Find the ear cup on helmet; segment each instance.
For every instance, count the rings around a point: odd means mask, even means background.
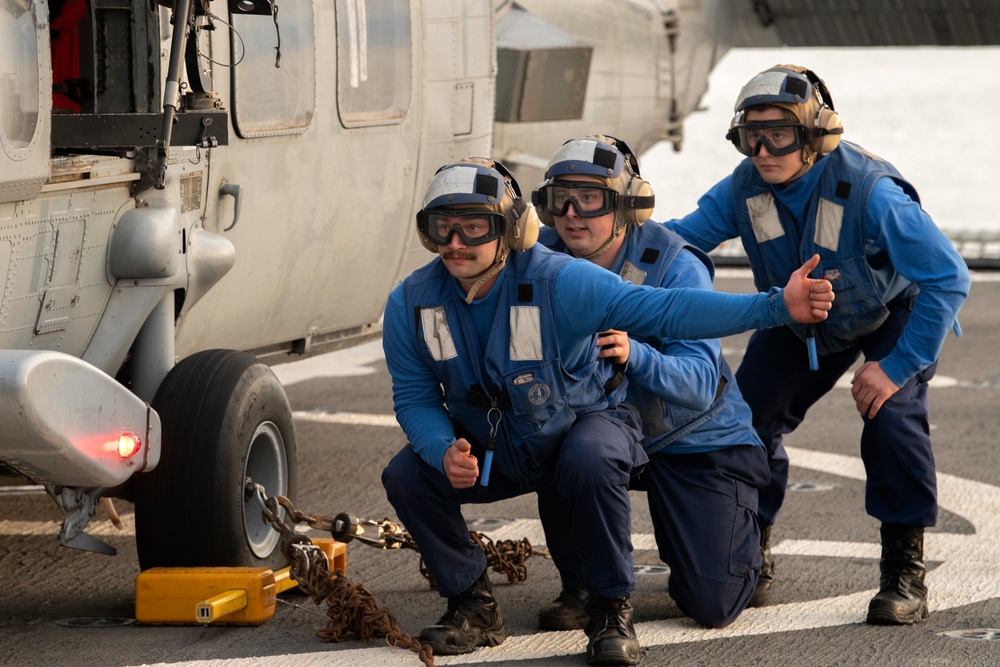
[[[815,128],[826,132],[814,138],[812,142],[812,148],[820,155],[825,155],[833,151],[839,144],[843,128],[839,115],[834,109],[826,106],[822,106],[817,113],[815,121]]]
[[[509,221],[505,236],[508,247],[512,250],[520,252],[530,249],[536,242],[539,232],[539,217],[534,206],[529,205],[522,199],[518,197],[514,202],[511,213],[508,217]]]
[[[493,160],[490,166],[498,171],[504,178],[506,193],[502,206],[509,200],[509,207],[505,212],[507,223],[504,238],[509,249],[516,251],[524,251],[530,248],[536,243],[539,231],[539,219],[534,207],[530,205],[523,199],[520,188],[511,171],[498,161]]]
[[[625,157],[624,166],[629,178],[622,192],[623,200],[620,204],[623,215],[622,219],[628,224],[640,226],[653,215],[655,198],[652,187],[649,183],[641,178],[638,162],[634,152],[623,140],[612,137],[608,137]]]
[[[625,195],[626,199],[624,211],[626,222],[640,226],[653,215],[655,197],[652,187],[648,182],[635,175],[628,184]]]

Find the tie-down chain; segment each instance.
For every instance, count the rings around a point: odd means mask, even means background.
[[[301,512],[286,496],[266,496],[264,488],[247,477],[244,486],[246,500],[255,499],[260,506],[263,518],[279,533],[282,552],[290,564],[291,575],[316,604],[327,603],[327,626],[316,633],[326,642],[343,642],[352,634],[364,640],[383,635],[389,645],[412,649],[427,667],[433,667],[434,662],[430,646],[423,645],[399,629],[396,618],[387,608],[378,606],[373,595],[362,585],[350,582],[339,568],[330,573],[329,562],[324,552],[314,545],[308,536],[296,532],[295,526],[303,523],[314,529],[330,533],[337,541],[345,543],[357,541],[379,549],[409,549],[420,552],[416,542],[402,527],[386,518],[379,521],[355,518],[344,512],[332,517]],[[488,567],[505,575],[511,584],[525,581],[527,576],[526,560],[533,556],[550,558],[548,551],[534,549],[528,539],[495,541],[480,532],[470,530],[470,540],[484,550]],[[418,568],[433,589],[436,583],[421,559]],[[373,536],[366,534],[366,529],[371,529]]]

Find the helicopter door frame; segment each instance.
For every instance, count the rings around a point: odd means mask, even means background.
[[[47,0],[14,0],[0,3],[0,61],[9,67],[21,64],[20,68],[0,74],[0,186],[0,203],[30,199],[36,196],[49,178],[50,135],[52,102],[51,60]]]

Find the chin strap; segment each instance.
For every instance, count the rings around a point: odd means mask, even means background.
[[[606,241],[597,249],[593,252],[584,256],[577,257],[580,259],[591,260],[607,251],[614,241],[623,234],[627,224],[618,220],[618,213],[616,212],[615,222],[612,233],[607,241]]]
[[[808,146],[802,148],[802,154],[803,164],[797,172],[782,184],[785,185],[792,183],[806,173],[814,164],[817,158],[817,152]]]
[[[495,260],[490,267],[476,277],[476,281],[470,288],[465,299],[466,304],[471,304],[480,288],[503,268],[509,250],[505,238],[501,237]]]

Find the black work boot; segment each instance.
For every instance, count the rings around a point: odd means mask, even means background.
[[[918,623],[928,617],[927,590],[924,580],[926,571],[923,561],[923,528],[913,528],[895,524],[882,524],[881,529],[882,553],[880,561],[880,590],[870,603],[867,618],[868,624],[897,625]]]
[[[774,581],[774,562],[770,547],[770,540],[771,526],[761,527],[761,540],[762,562],[755,591],[748,604],[748,607],[759,607],[764,606],[767,602],[772,585]]]
[[[539,612],[539,628],[543,630],[572,630],[585,628],[589,619],[585,606],[588,599],[588,591],[584,588],[564,586],[558,597],[553,601],[543,606]]]
[[[492,593],[492,587],[487,571],[467,590],[458,596],[448,598],[448,609],[436,625],[428,626],[421,631],[418,641],[431,647],[435,655],[453,655],[469,653],[481,646],[496,646],[503,642],[508,636],[507,628]]]
[[[589,665],[616,665],[629,666],[638,664],[640,645],[633,624],[633,609],[627,596],[615,598],[606,598],[591,594],[585,607],[589,618],[585,631],[589,639],[587,649],[587,661]]]

